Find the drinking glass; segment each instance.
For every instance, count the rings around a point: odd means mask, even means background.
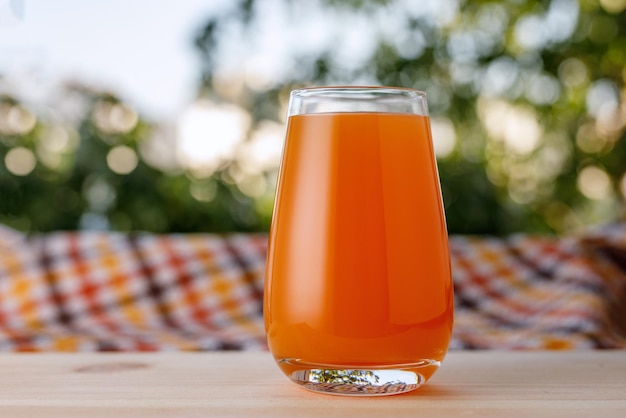
[[[433,148],[425,93],[411,89],[383,87],[318,87],[291,91],[287,127],[270,235],[264,301],[264,312],[269,348],[281,370],[294,382],[309,390],[334,394],[357,395],[384,395],[411,391],[427,381],[440,365],[447,351],[451,335],[453,316],[453,296],[447,235],[437,169]]]

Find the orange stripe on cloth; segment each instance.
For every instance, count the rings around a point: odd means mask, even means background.
[[[0,225],[0,351],[128,351],[266,349],[262,312],[262,297],[267,239],[266,234],[178,234],[168,235],[91,232],[58,232],[28,238]],[[451,236],[450,243],[456,307],[452,349],[554,349],[626,348],[626,340],[617,334],[609,315],[612,305],[624,295],[626,286],[626,226],[619,226],[568,237],[538,237],[521,234],[503,238]]]

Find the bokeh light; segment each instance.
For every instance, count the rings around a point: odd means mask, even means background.
[[[219,106],[206,100],[194,102],[180,117],[178,131],[177,156],[182,166],[192,171],[196,176],[209,177],[225,162],[230,160],[234,157],[238,144],[243,141],[250,122],[249,116],[245,110],[235,105],[225,105]]]
[[[121,145],[113,148],[109,151],[106,157],[107,164],[114,173],[125,175],[130,173],[137,167],[138,161],[138,157],[135,151],[127,146]]]
[[[432,118],[431,123],[431,127],[435,154],[439,158],[444,158],[450,155],[456,149],[457,137],[453,123],[450,119],[442,117],[438,117],[436,118]]]
[[[4,103],[0,103],[0,133],[7,135],[23,135],[28,133],[35,127],[37,120],[36,116],[30,111],[22,106]]]
[[[599,0],[599,1],[601,5],[606,11],[610,13],[617,14],[623,12],[626,8],[626,0]]]
[[[256,130],[252,132],[251,137],[248,141],[241,143],[237,151],[237,160],[243,171],[253,174],[259,174],[269,170],[273,170],[278,169],[282,152],[285,130],[284,125],[270,120],[265,120],[260,122]]]
[[[602,168],[595,166],[586,166],[580,172],[577,181],[578,188],[583,195],[590,199],[597,200],[606,199],[611,195],[612,189],[610,177],[608,175]]]
[[[509,151],[519,154],[528,154],[535,150],[539,144],[543,133],[542,128],[537,121],[537,116],[535,112],[532,108],[524,106],[515,106],[503,101],[495,100],[486,100],[481,102],[482,116],[486,130],[492,139],[503,142]]]
[[[34,154],[31,150],[24,147],[14,147],[6,155],[4,161],[8,171],[17,176],[25,176],[31,173],[36,168],[36,159]]]
[[[127,133],[135,127],[138,121],[138,116],[136,112],[128,106],[122,103],[113,103],[106,100],[101,100],[95,106],[93,112],[93,118],[96,126],[103,132],[109,134],[118,134]]]

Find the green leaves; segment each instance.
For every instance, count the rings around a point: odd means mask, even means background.
[[[300,86],[328,84],[379,84],[418,88],[427,92],[436,141],[445,141],[445,152],[439,156],[439,168],[450,233],[503,234],[519,231],[562,232],[600,222],[616,221],[622,217],[626,186],[626,2],[588,0],[430,1],[378,0],[300,2],[247,0],[233,3],[209,18],[194,40],[200,60],[199,98],[222,110],[232,105],[250,116],[240,140],[251,143],[264,125],[283,126],[289,90]],[[173,133],[145,119],[114,95],[69,85],[65,92],[83,104],[77,118],[53,117],[7,96],[0,97],[0,221],[24,230],[94,228],[167,232],[268,230],[277,167],[247,168],[239,150],[207,171],[191,170],[179,162]],[[247,159],[259,149],[249,146]]]

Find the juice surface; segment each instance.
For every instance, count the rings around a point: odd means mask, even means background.
[[[276,359],[295,358],[305,362],[359,366],[408,363],[424,360],[442,360],[450,339],[453,310],[452,289],[446,231],[438,179],[427,116],[365,112],[298,115],[290,117],[271,232],[266,282],[265,318],[270,348]]]

